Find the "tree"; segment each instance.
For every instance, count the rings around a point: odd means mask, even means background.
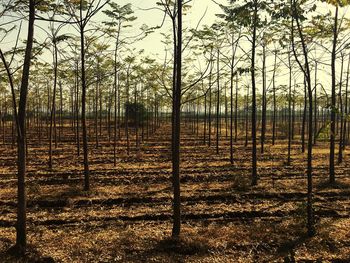
[[[111,20],[104,23],[108,26],[107,34],[115,39],[114,58],[114,79],[113,83],[114,95],[114,139],[113,146],[114,166],[116,166],[116,156],[117,134],[117,129],[120,123],[120,89],[118,79],[118,62],[118,58],[119,52],[121,48],[127,41],[121,37],[123,29],[130,27],[129,23],[135,21],[137,18],[132,14],[134,13],[131,7],[131,4],[128,4],[121,6],[116,3],[113,2],[109,3],[110,10],[105,10],[104,12]]]
[[[331,58],[332,81],[331,110],[331,120],[330,143],[330,155],[329,160],[330,162],[329,167],[330,179],[330,183],[334,183],[335,181],[335,173],[334,169],[335,155],[335,142],[336,108],[336,65],[335,67],[336,59],[337,38],[338,36],[338,5],[336,5],[335,8],[335,14],[333,30],[333,44]]]
[[[182,65],[182,11],[183,5],[182,0],[177,0],[177,42],[176,46],[175,67],[175,83],[173,93],[173,139],[172,152],[173,186],[174,202],[173,207],[174,211],[173,216],[174,223],[173,221],[172,237],[178,237],[180,233],[181,225],[181,211],[180,206],[181,202],[180,197],[180,125],[181,103],[182,85],[181,81],[182,81],[181,75],[182,73],[181,69]]]
[[[301,19],[305,19],[301,13],[301,9],[300,2],[297,2],[297,0],[290,0],[291,14],[291,41],[293,53],[296,60],[300,68],[303,73],[305,81],[308,94],[308,98],[309,108],[308,112],[309,116],[308,121],[309,126],[308,131],[308,144],[307,167],[307,227],[309,236],[313,236],[315,233],[314,223],[313,208],[313,194],[312,161],[313,139],[313,102],[313,96],[311,82],[311,75],[309,61],[307,44],[306,43],[304,34],[301,23]],[[304,63],[301,62],[298,55],[296,51],[295,43],[294,30],[295,32],[294,22],[296,22],[297,31],[298,33],[302,48],[302,55],[304,58]]]
[[[16,244],[13,249],[21,256],[25,254],[27,246],[26,219],[26,210],[27,206],[25,181],[26,173],[26,113],[29,79],[33,45],[34,39],[34,25],[36,8],[36,4],[35,0],[29,0],[28,11],[28,28],[27,37],[21,82],[20,87],[20,95],[18,113],[17,112],[16,100],[13,87],[12,74],[9,69],[3,53],[1,51],[1,57],[6,68],[10,83],[13,97],[13,104],[17,129],[17,165],[18,173],[17,194],[17,212],[16,235]]]
[[[106,4],[108,4],[109,0],[104,2],[92,0],[84,1],[86,0],[80,0],[79,3],[73,2],[66,2],[66,7],[70,15],[75,22],[77,26],[78,31],[80,35],[80,48],[81,70],[81,85],[82,89],[81,102],[82,107],[81,112],[81,116],[83,143],[84,167],[84,190],[89,192],[90,188],[89,162],[88,155],[88,140],[87,136],[86,113],[86,95],[87,85],[86,78],[85,59],[86,52],[85,35],[87,28],[88,24],[92,17],[96,15]]]
[[[56,95],[57,91],[58,69],[58,46],[59,42],[63,41],[68,38],[67,37],[66,35],[59,35],[60,28],[61,29],[64,25],[65,24],[60,24],[56,29],[55,27],[55,23],[51,21],[50,26],[50,33],[49,31],[50,36],[49,36],[52,42],[53,50],[52,49],[53,61],[53,75],[54,79],[53,88],[53,94],[51,111],[50,116],[49,140],[49,168],[52,169],[52,141],[53,123],[56,130]],[[55,135],[55,142],[57,142],[56,137]]]
[[[169,16],[172,22],[173,38],[173,55],[172,84],[172,91],[170,92],[166,85],[163,85],[172,100],[172,175],[173,197],[173,221],[172,236],[175,238],[179,237],[181,229],[181,212],[180,169],[180,147],[181,117],[181,106],[190,101],[182,101],[182,97],[188,92],[191,94],[190,90],[204,78],[205,74],[209,67],[209,62],[206,68],[199,77],[185,86],[183,85],[182,66],[182,53],[189,45],[193,37],[190,37],[187,42],[183,46],[183,31],[182,20],[183,10],[189,9],[189,5],[184,4],[182,0],[175,1],[162,1],[157,4],[162,7],[165,15]]]
[[[342,41],[338,39],[342,29],[342,24],[343,18],[339,19],[339,8],[350,4],[350,1],[346,0],[341,0],[337,1],[333,0],[321,0],[321,1],[329,4],[334,7],[334,15],[333,19],[330,12],[324,15],[316,15],[312,21],[313,29],[312,33],[317,36],[321,39],[331,37],[332,39],[332,46],[331,51],[322,44],[322,40],[320,46],[324,48],[331,53],[331,93],[330,114],[331,112],[330,121],[330,145],[329,152],[330,150],[329,159],[329,183],[335,183],[335,147],[336,131],[337,117],[339,116],[338,112],[343,110],[337,108],[336,89],[337,84],[336,67],[337,54],[344,49],[344,44],[338,43]],[[343,151],[339,150],[338,159],[342,159],[341,155]],[[342,83],[340,81],[339,88],[339,93],[341,93],[341,87]],[[342,115],[340,115],[341,123],[341,129],[343,128],[342,119]],[[326,20],[331,20],[332,24],[328,24]],[[315,83],[315,93],[316,91],[317,83]],[[340,144],[342,139],[342,135],[340,135]],[[341,102],[341,94],[338,101]],[[315,95],[315,100],[317,99]],[[342,69],[341,72],[342,75]]]
[[[241,25],[251,31],[251,39],[246,34],[245,36],[251,43],[251,53],[250,57],[251,61],[250,66],[252,90],[252,111],[251,115],[252,143],[252,179],[251,183],[253,186],[258,184],[257,164],[257,140],[256,136],[257,124],[256,107],[257,109],[256,96],[256,50],[258,38],[257,30],[267,24],[267,18],[262,15],[270,12],[270,8],[269,4],[273,1],[254,0],[250,1],[246,0],[243,1],[231,0],[230,3],[237,3],[237,6],[225,7],[224,9],[226,13],[228,13],[231,20],[237,20],[237,23]]]

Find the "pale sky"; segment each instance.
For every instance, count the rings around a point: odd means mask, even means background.
[[[156,7],[157,0],[112,0],[123,6],[128,3],[132,3],[132,8],[138,18],[134,23],[134,27],[129,28],[127,33],[134,34],[141,25],[145,24],[151,27],[161,24],[164,13],[159,10],[151,9]],[[200,27],[205,24],[210,25],[216,20],[216,14],[221,13],[221,8],[211,0],[192,0],[191,3],[192,7],[184,18],[183,25],[184,28],[195,27],[207,9],[206,14],[202,22]],[[162,37],[159,32],[171,34],[171,24],[169,20],[167,20],[162,28],[136,44],[136,49],[144,49],[147,54],[155,58],[156,54],[160,54],[156,57],[161,61],[164,57],[164,44],[161,43]],[[9,50],[11,46],[13,46],[16,33],[13,33],[11,38],[6,38],[0,45],[3,50]],[[45,35],[41,29],[38,26],[35,33],[35,37],[41,41],[45,40]],[[333,7],[325,4],[318,4],[318,6],[322,12],[333,11]],[[101,21],[106,17],[101,13],[92,19],[95,21]],[[321,73],[325,83],[329,87],[329,75]],[[25,39],[26,33],[26,25],[24,22],[22,29],[22,39]],[[64,33],[68,33],[78,34],[73,28],[66,28]],[[47,23],[36,21],[36,24],[47,28]],[[216,0],[217,3],[227,4],[228,0]],[[269,57],[268,65],[271,66],[272,60],[274,58]],[[247,53],[250,48],[249,44],[248,46],[243,46]],[[261,58],[257,58],[258,67],[261,63]],[[346,12],[349,8],[344,8],[341,12]],[[44,59],[50,61],[51,57],[49,56]],[[328,67],[325,67],[325,71],[329,72]],[[0,19],[1,23],[4,19]],[[329,55],[327,52],[327,59]],[[147,11],[142,9],[148,9]]]
[[[205,16],[201,23],[201,25],[207,24],[208,25],[212,24],[215,21],[216,17],[215,15],[221,12],[220,7],[211,0],[192,0],[191,5],[193,6],[188,13],[184,18],[183,25],[184,28],[189,27],[195,27],[198,23],[203,15],[205,14]],[[123,5],[129,3],[131,3],[135,12],[135,14],[138,18],[136,22],[138,27],[144,24],[152,27],[161,24],[163,17],[163,13],[159,10],[149,10],[145,11],[141,9],[148,9],[156,6],[157,1],[153,0],[119,0],[117,4]],[[163,46],[159,32],[156,32],[147,37],[147,38],[137,45],[137,47],[145,49],[147,53],[153,54],[162,53],[163,51]],[[171,34],[171,25],[169,20],[167,20],[160,32],[167,33]],[[227,3],[227,0],[219,0],[218,3]]]

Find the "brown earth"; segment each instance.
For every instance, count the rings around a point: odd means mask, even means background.
[[[176,242],[170,239],[171,231],[171,196],[170,125],[165,125],[147,140],[143,141],[139,154],[133,147],[130,157],[126,155],[125,142],[118,144],[118,158],[117,167],[113,168],[113,149],[106,136],[100,139],[100,146],[97,150],[91,140],[90,150],[92,191],[83,193],[82,157],[77,157],[74,143],[67,130],[66,141],[58,143],[58,148],[54,150],[54,171],[48,170],[47,141],[40,145],[34,140],[29,140],[28,177],[28,233],[29,251],[26,259],[17,259],[6,252],[15,241],[16,197],[16,178],[15,173],[16,151],[9,145],[0,145],[0,262],[295,262],[350,262],[350,203],[349,152],[345,151],[343,164],[336,168],[337,184],[328,185],[328,144],[320,142],[315,146],[314,163],[314,179],[315,191],[314,200],[317,234],[314,238],[305,237],[306,195],[305,155],[300,153],[299,140],[293,142],[292,165],[288,166],[284,163],[287,157],[286,140],[278,140],[274,147],[268,140],[265,155],[259,155],[259,186],[250,187],[251,150],[245,147],[243,138],[235,143],[235,165],[229,165],[229,142],[223,131],[219,156],[215,150],[215,137],[211,147],[203,145],[202,139],[195,136],[188,127],[183,127],[181,177],[183,225],[181,238]]]

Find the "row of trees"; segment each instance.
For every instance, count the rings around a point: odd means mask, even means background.
[[[245,144],[252,143],[252,185],[258,185],[258,139],[260,139],[260,150],[263,155],[270,132],[272,145],[278,138],[278,132],[284,132],[288,141],[288,155],[287,164],[291,164],[291,147],[293,139],[300,138],[301,152],[307,151],[308,232],[311,236],[315,233],[312,212],[312,149],[318,138],[329,136],[330,147],[329,168],[330,183],[335,183],[335,144],[337,134],[339,141],[338,161],[342,162],[342,154],[349,137],[347,125],[349,63],[345,62],[348,55],[347,20],[342,8],[348,1],[327,1],[334,11],[321,15],[318,9],[324,5],[321,0],[317,5],[308,1],[236,0],[220,5],[223,12],[212,26],[182,27],[182,18],[190,7],[190,2],[161,0],[156,6],[164,15],[164,21],[171,21],[172,37],[164,35],[164,59],[160,61],[130,47],[158,29],[144,26],[135,34],[136,30],[128,30],[136,19],[130,5],[120,6],[114,2],[93,0],[69,1],[32,0],[28,1],[6,1],[2,6],[1,16],[10,17],[19,23],[16,28],[6,21],[1,24],[3,39],[15,38],[13,47],[6,50],[1,49],[2,70],[7,77],[0,80],[7,85],[1,92],[2,133],[5,137],[8,125],[16,132],[18,155],[18,208],[16,249],[24,254],[26,246],[26,193],[25,189],[27,128],[48,140],[48,168],[54,169],[54,149],[63,134],[64,121],[70,122],[79,155],[82,141],[84,173],[84,190],[90,190],[89,159],[89,138],[94,137],[95,146],[99,148],[99,139],[103,129],[107,129],[115,166],[117,166],[117,140],[125,140],[130,154],[130,120],[134,120],[135,144],[137,149],[140,144],[139,128],[143,137],[155,131],[159,126],[161,113],[171,111],[172,132],[173,200],[173,236],[178,237],[181,231],[180,152],[181,116],[187,116],[193,130],[205,144],[211,145],[215,134],[217,154],[223,128],[230,143],[230,164],[234,163],[234,147],[238,140],[240,131],[245,133]],[[20,47],[22,20],[28,25],[25,48]],[[34,39],[35,23],[47,40],[41,42]],[[107,21],[101,24],[93,20],[99,12],[104,12]],[[331,85],[326,85],[324,73],[330,71]],[[63,34],[63,27],[72,33]],[[95,128],[89,132],[90,125]],[[42,132],[44,126],[47,133]]]
[[[262,86],[262,106],[261,153],[263,153],[266,130],[266,118],[267,104],[266,93],[267,87],[266,49],[273,43],[278,43],[280,51],[287,57],[289,73],[288,98],[289,103],[288,152],[288,164],[291,160],[290,156],[292,116],[291,111],[293,72],[300,72],[304,83],[305,107],[304,116],[308,115],[307,158],[307,223],[308,235],[312,237],[315,233],[312,203],[313,190],[312,173],[313,145],[316,138],[314,128],[315,119],[314,106],[317,110],[317,99],[313,101],[313,93],[317,98],[317,63],[324,63],[315,58],[315,85],[312,84],[312,76],[310,52],[310,46],[317,46],[320,40],[327,42],[319,45],[323,51],[328,52],[327,44],[332,43],[330,66],[331,70],[331,100],[329,105],[330,115],[330,159],[329,169],[330,183],[335,183],[334,161],[336,126],[336,113],[340,111],[341,127],[339,149],[339,157],[344,147],[344,122],[346,126],[342,94],[343,59],[340,75],[340,80],[337,84],[336,61],[340,54],[344,58],[347,46],[347,37],[340,41],[340,34],[346,32],[346,26],[343,27],[344,15],[339,21],[339,8],[349,5],[349,1],[322,1],[334,6],[334,17],[331,12],[324,15],[311,15],[319,6],[313,2],[292,0],[288,2],[283,1],[253,0],[231,0],[229,5],[220,5],[225,13],[220,17],[224,18],[231,34],[235,32],[236,36],[231,43],[232,54],[230,63],[231,69],[231,114],[233,105],[233,95],[232,88],[234,80],[236,53],[239,41],[244,37],[251,45],[250,53],[242,48],[243,57],[247,56],[250,61],[249,67],[252,95],[251,110],[252,168],[252,185],[258,185],[257,162],[257,68],[256,58],[259,45],[262,52],[262,66],[261,70]],[[216,50],[217,70],[217,117],[219,116],[220,106],[220,54],[222,54],[222,41],[218,40],[220,29],[216,23],[212,28],[214,32],[214,44],[210,48],[209,68],[212,72],[213,58]],[[174,191],[174,221],[173,236],[178,236],[179,231],[179,205],[176,200],[180,199],[179,191]],[[173,156],[177,157],[179,142],[176,138],[178,132],[177,127],[180,121],[176,119],[176,109],[173,107],[173,144]],[[178,188],[179,180],[178,171],[174,168],[173,173],[174,189]],[[232,132],[233,128],[231,115],[231,163],[232,161]],[[275,62],[272,78],[273,85],[275,82],[276,64]],[[336,89],[339,85],[339,104],[337,104]],[[181,63],[181,55],[178,59],[175,55],[174,61]],[[211,73],[209,78],[209,90],[212,86]],[[346,96],[345,100],[347,105],[347,88],[348,81],[346,81]],[[181,38],[182,31],[178,33],[177,38]],[[174,77],[177,73],[175,63],[174,70]],[[274,38],[273,33],[275,33],[279,39]],[[217,137],[220,131],[217,126]],[[321,84],[322,88],[326,92],[325,87]],[[299,70],[294,69],[296,64]],[[237,75],[239,70],[235,69]],[[324,23],[328,20],[328,25]],[[278,34],[277,30],[283,34]],[[211,35],[206,32],[206,36]],[[179,55],[174,50],[174,54]],[[181,48],[180,53],[184,52]]]

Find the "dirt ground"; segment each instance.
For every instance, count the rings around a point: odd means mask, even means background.
[[[204,144],[202,138],[192,134],[189,127],[183,127],[182,146],[181,182],[183,223],[181,238],[176,242],[170,239],[172,203],[170,148],[170,125],[165,125],[147,140],[143,142],[139,153],[135,150],[133,140],[131,154],[127,156],[124,144],[118,143],[118,153],[117,167],[113,167],[113,148],[105,136],[100,142],[100,147],[95,149],[92,137],[90,148],[92,191],[83,193],[82,156],[78,157],[72,138],[65,137],[54,151],[54,171],[48,170],[47,141],[40,145],[34,140],[29,140],[28,177],[28,256],[24,259],[17,259],[6,252],[15,241],[16,197],[16,151],[9,145],[0,145],[0,262],[350,262],[350,199],[349,152],[345,151],[343,164],[336,166],[336,185],[328,185],[328,144],[319,142],[315,145],[314,164],[314,205],[317,235],[311,239],[305,235],[306,201],[306,155],[300,153],[300,144],[297,137],[292,146],[292,164],[287,167],[287,141],[280,138],[274,146],[267,140],[265,155],[259,154],[258,162],[259,184],[255,187],[250,187],[251,151],[249,147],[245,148],[243,137],[235,143],[234,166],[229,164],[229,142],[223,131],[220,146],[220,153],[216,154],[214,137],[211,148]]]

